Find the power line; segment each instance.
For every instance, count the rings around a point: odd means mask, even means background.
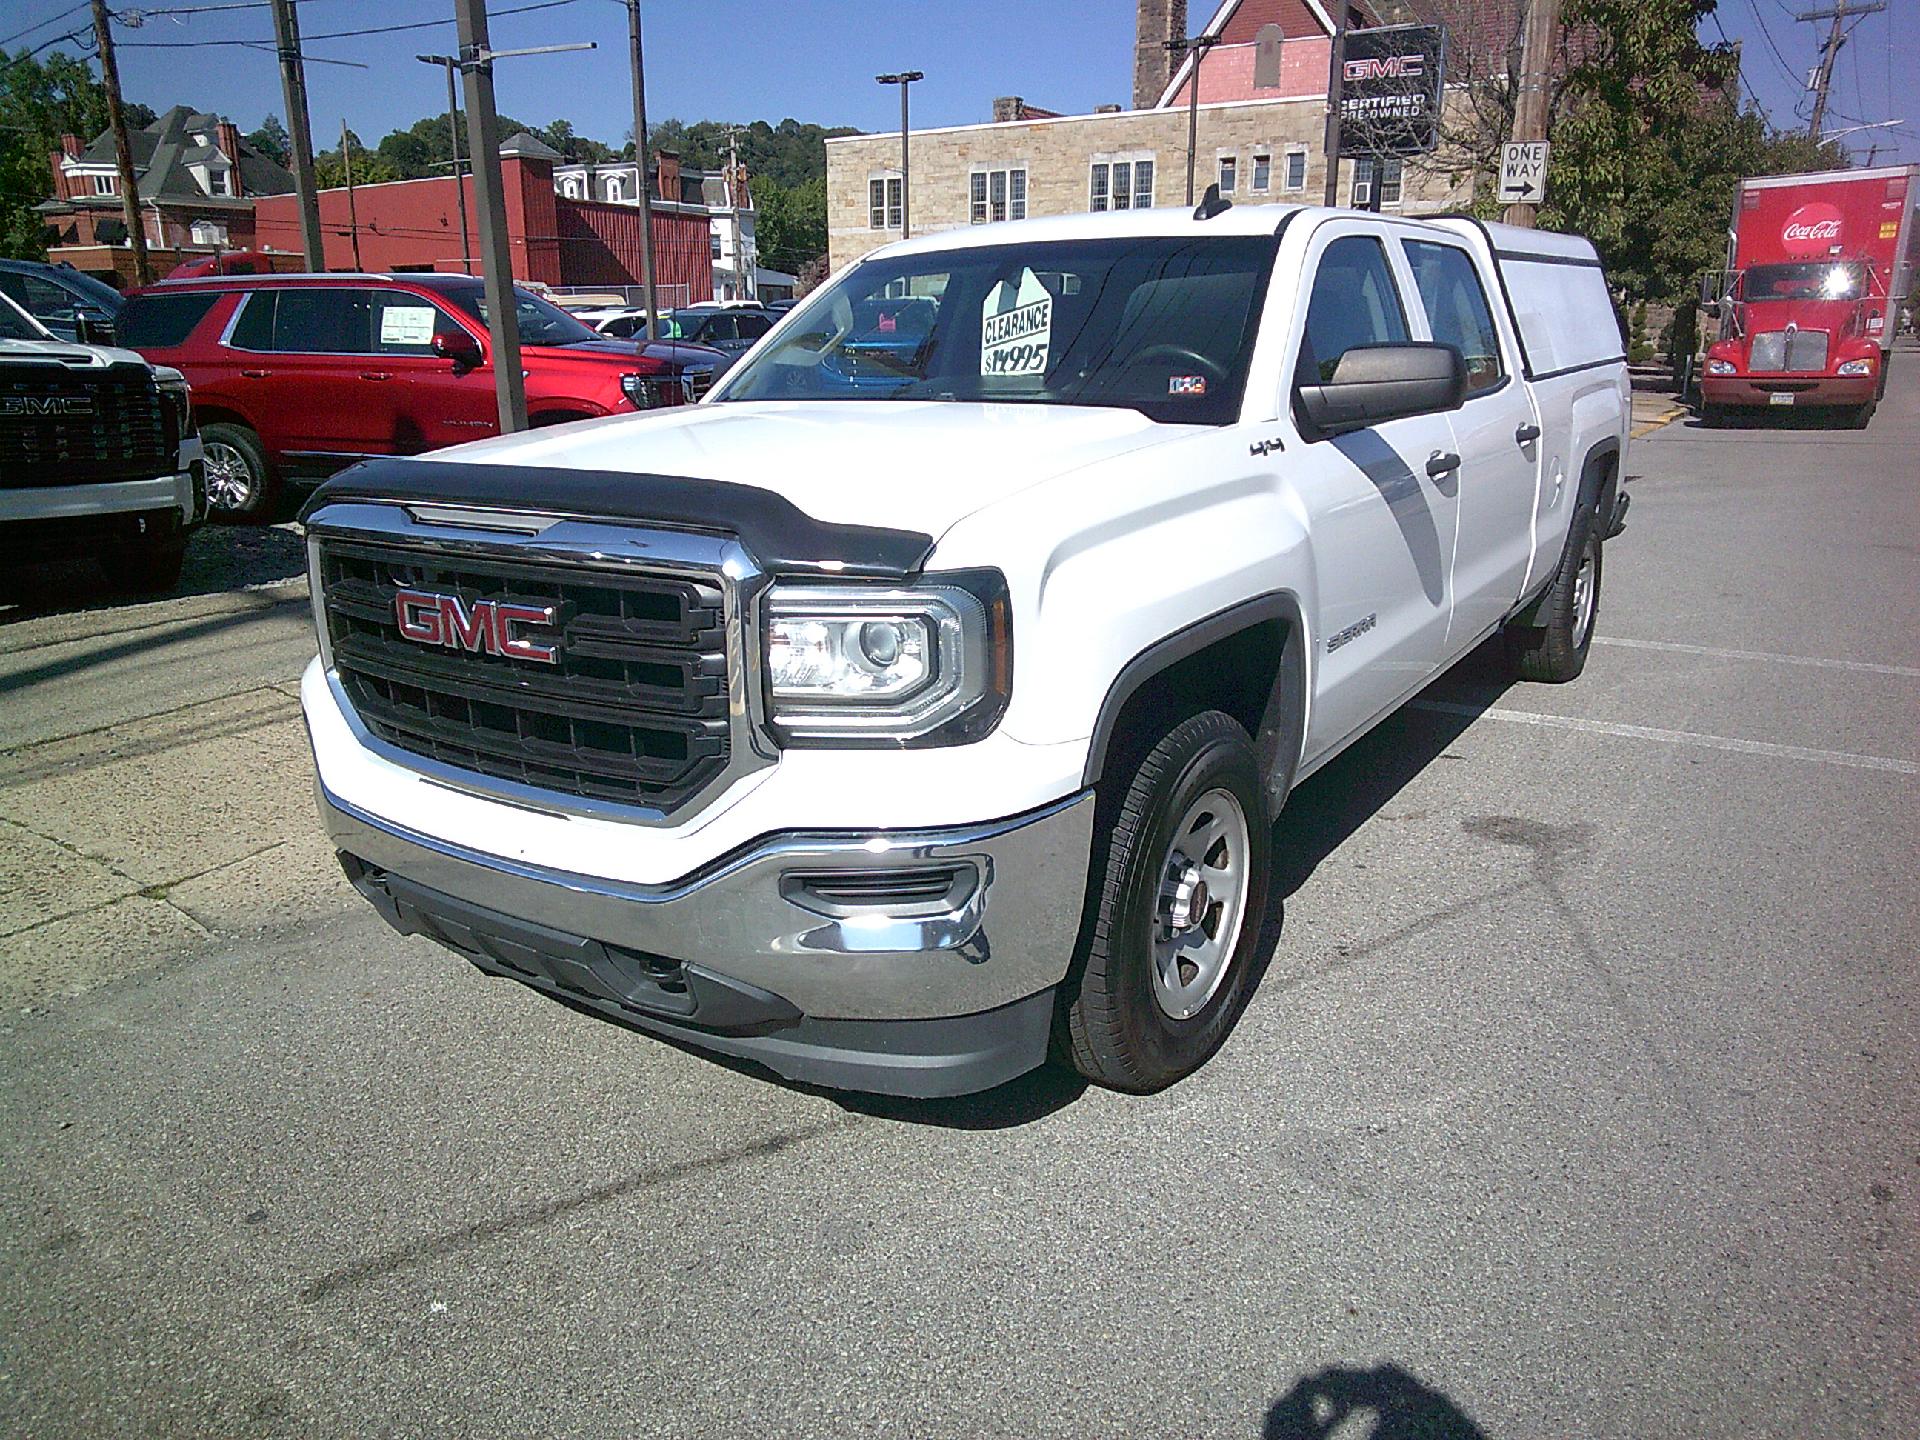
[[[367,36],[437,28],[454,23],[451,19],[416,22],[302,35],[303,44],[316,41]],[[275,49],[272,40],[234,39],[206,39],[190,41],[138,42],[121,42],[124,48],[185,48],[230,47]],[[547,10],[573,4],[577,0],[540,0],[536,3],[506,8],[491,12],[496,17]]]
[[[0,46],[7,45],[24,36],[89,8],[90,0],[81,0],[81,2],[64,11],[31,24],[0,40]]]

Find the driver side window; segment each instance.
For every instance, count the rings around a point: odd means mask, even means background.
[[[1342,355],[1349,349],[1367,345],[1406,342],[1410,338],[1403,307],[1382,242],[1374,236],[1352,235],[1333,240],[1323,251],[1312,285],[1295,375],[1295,386],[1321,384],[1330,380]]]

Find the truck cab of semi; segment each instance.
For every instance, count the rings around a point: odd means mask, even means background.
[[[1275,818],[1293,789],[1461,657],[1494,636],[1523,676],[1561,682],[1581,672],[1598,612],[1604,541],[1621,530],[1629,387],[1607,286],[1591,245],[1569,235],[1286,206],[1223,209],[1217,204],[986,225],[899,242],[857,261],[792,310],[699,405],[480,442],[425,458],[372,461],[329,480],[305,510],[320,653],[302,681],[324,824],[354,885],[393,925],[452,947],[479,967],[634,1026],[815,1084],[926,1096],[984,1089],[1056,1057],[1101,1084],[1139,1092],[1177,1082],[1222,1044],[1251,993],[1267,913]]]

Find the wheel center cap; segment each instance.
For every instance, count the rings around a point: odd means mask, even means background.
[[[1210,899],[1208,889],[1197,864],[1177,852],[1170,861],[1161,896],[1161,909],[1163,921],[1170,936],[1184,933],[1194,928],[1207,913]]]

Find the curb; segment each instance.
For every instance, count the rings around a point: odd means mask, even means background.
[[[1688,407],[1675,403],[1667,406],[1661,413],[1635,422],[1630,429],[1630,438],[1638,439],[1670,423],[1688,413]]]

